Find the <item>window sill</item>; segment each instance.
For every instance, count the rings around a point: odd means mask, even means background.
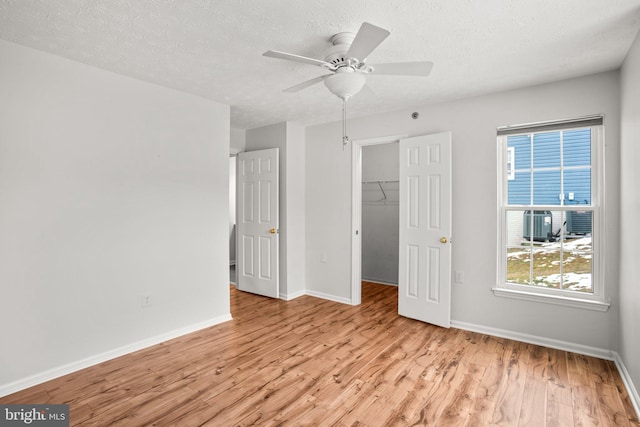
[[[608,311],[610,304],[599,301],[588,300],[554,295],[550,295],[502,288],[493,288],[492,291],[496,296],[552,304],[584,309],[604,312]]]

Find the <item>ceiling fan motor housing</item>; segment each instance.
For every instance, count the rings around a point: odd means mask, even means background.
[[[355,37],[355,34],[350,32],[342,32],[332,36],[331,39],[332,46],[327,51],[327,56],[323,59],[327,62],[332,64],[337,67],[353,65],[347,63],[347,59],[346,55]]]

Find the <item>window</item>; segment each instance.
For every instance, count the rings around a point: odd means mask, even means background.
[[[600,116],[568,121],[513,126],[498,128],[499,194],[499,231],[498,282],[494,292],[498,295],[606,310],[601,272],[602,272],[603,176],[601,165],[603,160],[603,120]]]

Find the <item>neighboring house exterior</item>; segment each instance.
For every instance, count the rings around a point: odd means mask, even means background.
[[[524,240],[529,240],[532,234],[535,241],[543,241],[558,235],[563,225],[565,234],[585,235],[591,233],[591,212],[580,211],[580,205],[591,205],[591,130],[587,128],[508,136],[507,142],[507,167],[508,205],[523,205],[523,216],[510,215],[510,245],[515,245]],[[553,206],[576,205],[576,210],[566,212],[566,225],[560,211],[553,211]],[[545,205],[544,210],[535,210],[531,219],[531,210],[526,210],[526,205]]]

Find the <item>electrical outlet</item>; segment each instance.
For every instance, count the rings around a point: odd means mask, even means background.
[[[144,308],[150,307],[152,304],[151,294],[143,294],[141,300],[141,306]]]
[[[465,279],[463,271],[455,271],[454,274],[454,281],[457,283],[464,283],[464,279]]]

